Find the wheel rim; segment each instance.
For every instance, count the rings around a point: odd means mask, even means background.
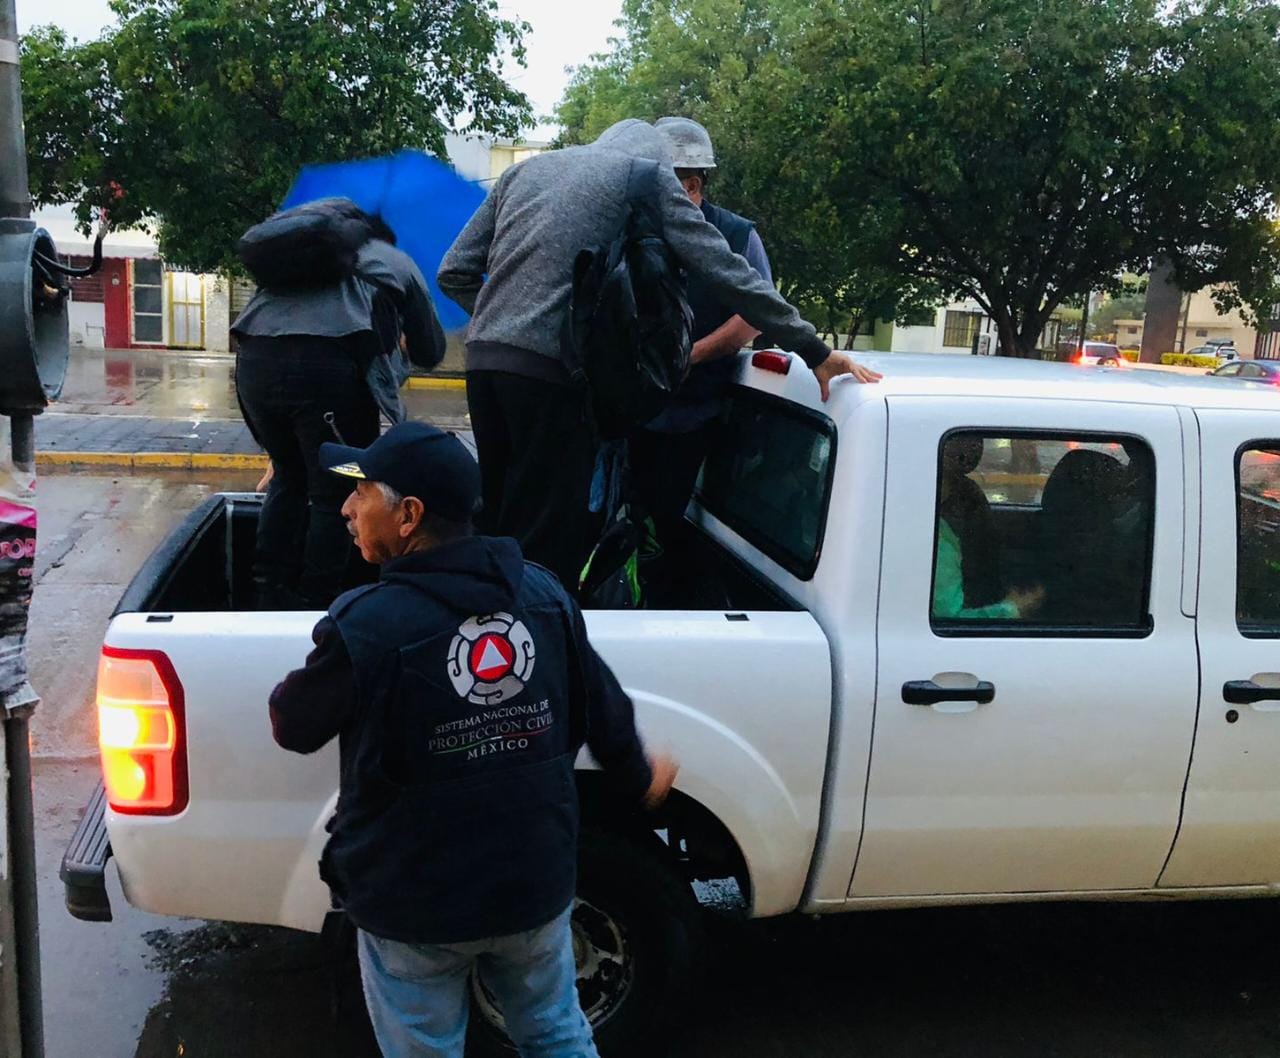
[[[576,978],[580,1004],[593,1030],[597,1030],[609,1021],[625,1002],[634,984],[635,968],[633,954],[625,927],[611,915],[585,900],[575,899],[571,922],[573,949],[577,971]],[[471,977],[473,995],[481,1015],[497,1030],[505,1035],[505,1020],[492,994],[476,974]]]

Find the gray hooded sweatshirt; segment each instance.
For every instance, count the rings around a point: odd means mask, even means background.
[[[562,322],[570,300],[573,263],[580,250],[607,245],[621,230],[625,217],[625,194],[634,158],[659,161],[659,192],[665,239],[688,273],[698,276],[752,325],[800,355],[811,368],[821,363],[831,352],[815,331],[743,257],[734,253],[716,228],[708,223],[677,180],[665,138],[646,122],[629,119],[611,126],[595,143],[539,154],[505,171],[445,256],[437,273],[441,290],[472,314],[467,339],[467,370],[497,370],[553,381],[567,381],[560,350]]]

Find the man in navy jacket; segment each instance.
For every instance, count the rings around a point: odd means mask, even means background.
[[[457,437],[424,424],[408,423],[394,427],[365,450],[326,443],[319,458],[327,470],[356,480],[343,512],[363,557],[381,566],[380,581],[341,596],[314,630],[315,651],[271,693],[270,710],[275,739],[286,749],[309,753],[339,737],[341,777],[339,798],[320,872],[359,931],[359,951],[366,996],[378,1040],[386,1056],[462,1056],[467,1016],[467,976],[475,965],[502,1008],[509,1031],[524,1056],[594,1056],[596,1051],[577,999],[569,915],[575,887],[578,812],[573,763],[584,740],[621,798],[652,806],[664,799],[676,772],[670,759],[648,757],[635,730],[632,703],[588,641],[580,612],[552,573],[524,560],[514,540],[470,535],[470,519],[479,499],[479,469]]]

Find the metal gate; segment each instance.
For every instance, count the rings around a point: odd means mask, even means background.
[[[1255,342],[1254,357],[1258,359],[1280,360],[1280,304],[1272,307],[1269,317],[1259,319]]]
[[[168,300],[170,347],[203,349],[205,339],[204,328],[205,324],[204,275],[189,272],[167,271],[166,276],[168,287]]]

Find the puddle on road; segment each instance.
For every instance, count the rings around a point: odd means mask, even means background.
[[[150,962],[167,976],[164,998],[149,1012],[138,1039],[136,1058],[356,1058],[376,1058],[377,1052],[358,1006],[358,991],[343,992],[348,1001],[340,1016],[334,1013],[335,987],[320,937],[279,928],[207,922],[189,930],[156,929],[142,935],[151,950]]]

